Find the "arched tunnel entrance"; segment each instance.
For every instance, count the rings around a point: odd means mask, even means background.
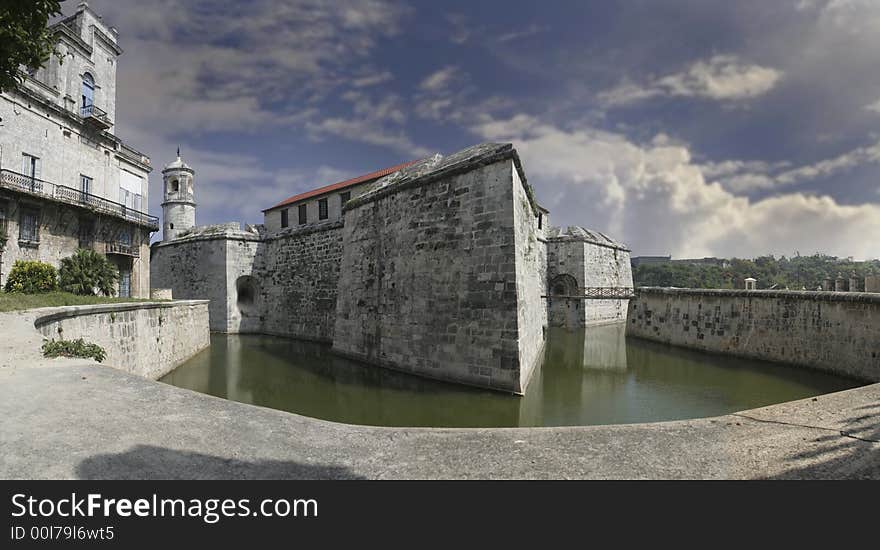
[[[568,274],[558,274],[550,282],[550,296],[548,325],[573,329],[583,326],[583,313],[584,302],[580,297],[579,287],[576,279]]]
[[[257,294],[257,287],[255,279],[252,276],[246,275],[238,278],[236,282],[236,304],[242,316],[252,315],[256,310]]]

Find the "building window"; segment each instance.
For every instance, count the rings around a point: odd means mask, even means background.
[[[131,269],[119,269],[119,296],[124,298],[131,297]]]
[[[91,111],[90,107],[94,105],[94,91],[95,87],[93,77],[88,73],[83,74],[82,91],[82,98],[83,116],[91,115]]]
[[[303,225],[307,223],[307,210],[306,203],[298,206],[298,221],[299,225]]]
[[[6,214],[8,206],[8,203],[4,202],[0,202],[0,236],[5,237],[7,236],[7,221]],[[2,253],[2,242],[0,242],[0,253]]]
[[[39,158],[24,152],[22,160],[22,174],[32,179],[39,179],[41,175],[41,164]]]
[[[283,209],[281,212],[281,227],[286,229],[289,225],[288,213],[288,209]]]
[[[544,215],[540,214],[538,216],[538,229],[542,229],[542,222],[543,216]]]
[[[344,193],[340,193],[340,202],[341,206],[344,206],[351,198],[351,193],[349,192],[342,192]]]
[[[92,178],[81,174],[80,179],[80,189],[81,193],[80,202],[87,202],[88,195],[91,193],[92,185]]]
[[[129,209],[137,211],[141,211],[142,200],[142,196],[124,188],[120,187],[120,195],[119,202],[124,206]]]
[[[32,242],[34,243],[39,242],[39,211],[28,208],[22,208],[20,218],[20,233],[19,238],[21,241]]]
[[[94,243],[94,221],[90,219],[80,218],[79,223],[79,248],[83,248],[87,249],[92,247]]]
[[[319,220],[323,220],[328,219],[328,202],[326,198],[318,200],[319,208]]]

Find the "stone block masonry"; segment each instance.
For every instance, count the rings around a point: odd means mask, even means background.
[[[351,201],[346,209],[333,350],[372,363],[428,377],[522,394],[542,348],[546,312],[541,297],[544,287],[542,274],[543,254],[537,238],[538,213],[519,173],[519,161],[510,145],[472,149],[440,160],[432,159],[378,183],[378,187]]]
[[[869,381],[880,381],[880,294],[792,291],[700,290],[688,289],[640,288],[630,304],[627,335],[708,351],[788,363]]]
[[[548,298],[549,326],[574,328],[611,323],[623,323],[626,319],[628,299],[584,299],[585,289],[633,289],[629,249],[598,232],[578,227],[552,228],[547,237],[547,275],[550,293]]]
[[[252,332],[327,342],[339,353],[373,364],[427,377],[515,393],[524,393],[542,359],[548,316],[548,252],[560,259],[563,247],[578,251],[567,258],[566,268],[577,275],[575,286],[631,286],[628,249],[602,235],[579,228],[561,231],[549,228],[548,212],[537,205],[513,145],[489,143],[474,146],[445,157],[438,155],[409,164],[363,186],[345,205],[340,217],[283,229],[266,215],[267,225],[240,231],[238,224],[198,227],[153,245],[151,273],[155,287],[170,288],[175,298],[210,300],[211,330],[233,333]],[[626,311],[625,300],[592,301],[589,322],[621,321]],[[553,274],[561,273],[561,262],[553,262]]]
[[[327,342],[333,341],[339,278],[343,251],[343,237],[342,224],[338,222],[301,230],[294,230],[269,239],[266,243],[264,258],[261,268],[257,270],[262,303],[269,307],[260,307],[262,317],[261,332]]]
[[[207,301],[179,301],[163,303],[128,303],[54,308],[36,318],[34,325],[44,338],[71,340],[82,338],[88,342],[100,345],[107,353],[105,364],[145,378],[156,380],[210,345]]]

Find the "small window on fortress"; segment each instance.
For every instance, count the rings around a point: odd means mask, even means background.
[[[305,204],[303,204],[298,206],[298,221],[299,225],[305,225],[307,222],[307,208]]]
[[[171,181],[171,192],[174,193],[178,193],[179,191],[179,181],[176,179]]]
[[[318,205],[319,203],[319,220],[323,220],[328,219],[328,202],[326,198],[319,200]]]
[[[538,217],[538,229],[542,229],[542,222],[543,214],[539,214]]]
[[[281,212],[281,227],[286,229],[289,225],[288,213],[288,209],[283,209]]]
[[[344,192],[340,194],[340,202],[341,206],[344,206],[351,198],[351,193],[349,192]]]

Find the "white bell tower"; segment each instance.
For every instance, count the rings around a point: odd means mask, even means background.
[[[194,180],[194,170],[181,159],[179,147],[176,160],[167,165],[162,171],[164,192],[162,205],[163,211],[163,241],[174,239],[183,232],[187,231],[195,226],[195,214],[196,204],[194,200],[193,184]]]

